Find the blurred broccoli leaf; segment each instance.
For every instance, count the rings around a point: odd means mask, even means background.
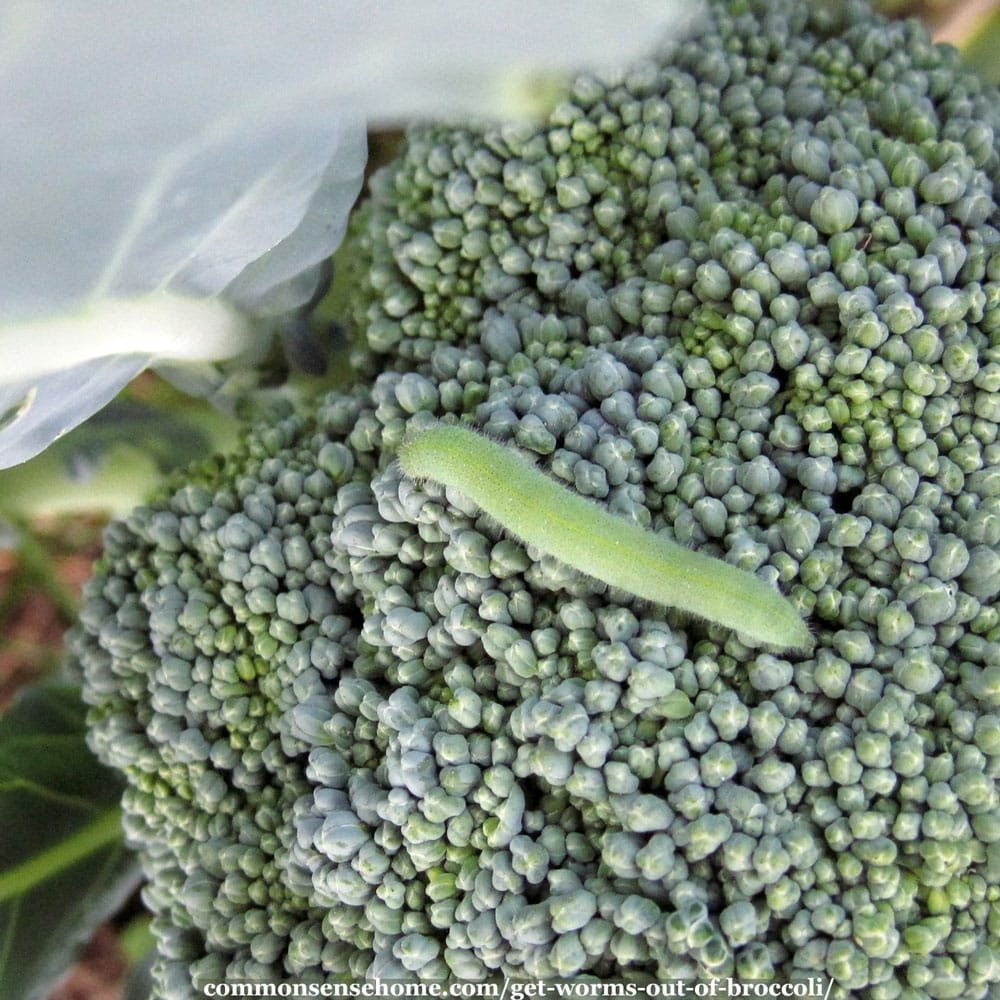
[[[173,410],[155,407],[138,400],[119,398],[80,427],[77,433],[59,443],[56,450],[65,463],[68,473],[83,478],[100,466],[110,448],[119,444],[127,444],[142,449],[160,472],[165,473],[211,453],[214,442],[204,425]]]
[[[968,34],[963,38],[954,39],[962,51],[964,61],[981,75],[984,79],[993,84],[1000,83],[1000,16],[1000,8],[996,8],[983,14],[969,26]]]
[[[84,511],[117,515],[146,500],[167,472],[226,449],[235,441],[239,420],[199,400],[190,400],[160,381],[161,391],[150,401],[122,395],[32,459],[14,468],[0,469],[0,513],[17,520]]]
[[[140,874],[137,862],[122,842],[119,803],[122,787],[116,775],[99,764],[90,753],[84,738],[85,710],[75,686],[47,682],[24,690],[11,708],[0,719],[0,978],[6,996],[41,1000],[72,962],[77,951],[138,885]]]

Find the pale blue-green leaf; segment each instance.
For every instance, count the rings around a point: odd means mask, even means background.
[[[165,291],[182,296],[219,296],[254,317],[284,313],[311,298],[319,265],[337,247],[361,183],[365,158],[364,116],[397,122],[437,114],[509,114],[529,110],[551,92],[548,86],[576,67],[622,62],[649,48],[677,20],[678,6],[658,0],[632,0],[625,18],[618,0],[499,0],[495,3],[393,0],[363,5],[350,0],[260,0],[254,3],[138,0],[126,6],[107,0],[80,5],[44,0],[11,0],[0,6],[0,132],[5,138],[0,177],[0,384],[8,384],[1,412],[19,414],[27,389],[34,390],[26,411],[0,431],[0,468],[21,461],[104,403],[135,365],[176,360],[178,356],[149,343],[146,322],[81,326],[76,336],[96,359],[127,350],[133,361],[101,376],[90,403],[40,372],[26,388],[14,364],[24,342],[23,327],[6,337],[12,324],[57,315],[52,327],[32,330],[46,349],[48,372],[70,367],[60,330],[90,302]],[[260,326],[249,323],[215,355],[203,349],[200,358],[228,359],[258,345]],[[185,337],[197,345],[204,339],[199,323],[190,323]]]
[[[264,346],[262,325],[253,323],[219,299],[199,299],[160,291],[133,300],[97,299],[74,315],[12,324],[0,329],[0,354],[6,363],[0,381],[0,469],[26,461],[101,408],[150,363],[160,358],[190,365],[233,356],[249,357]],[[140,353],[135,352],[136,342],[146,349]]]
[[[39,378],[27,379],[10,384],[0,384],[0,468],[6,468],[28,460],[108,403],[121,389],[147,366],[150,356],[129,354],[90,360],[70,369],[55,372]]]

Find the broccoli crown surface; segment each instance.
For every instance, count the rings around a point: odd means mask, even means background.
[[[75,638],[98,755],[127,774],[126,833],[142,851],[159,947],[159,995],[184,998],[208,980],[355,977],[833,977],[833,998],[993,998],[1000,987],[1000,442],[1000,238],[996,203],[1000,101],[913,23],[885,24],[861,6],[737,1],[711,4],[697,34],[616,79],[581,78],[544,127],[423,128],[379,180],[350,237],[356,275],[349,302],[364,383],[249,433],[239,451],[191,470],[156,501],[110,527]],[[458,418],[534,455],[551,476],[621,515],[778,583],[810,620],[816,648],[785,656],[754,649],[726,631],[628,598],[510,539],[458,493],[407,481],[392,460],[406,433]]]

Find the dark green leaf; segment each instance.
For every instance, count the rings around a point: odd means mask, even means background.
[[[0,721],[0,982],[5,996],[41,1000],[71,964],[79,947],[88,941],[98,926],[118,909],[139,882],[138,864],[121,840],[119,799],[123,788],[116,775],[97,762],[85,744],[85,710],[76,687],[50,682],[27,688]]]

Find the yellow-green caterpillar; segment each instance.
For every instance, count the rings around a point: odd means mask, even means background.
[[[411,435],[399,448],[398,459],[404,475],[415,480],[429,480],[458,490],[517,538],[562,561],[582,573],[656,604],[678,609],[729,628],[756,642],[783,649],[809,647],[811,633],[791,602],[764,581],[717,558],[698,553],[614,515],[584,497],[565,488],[526,461],[519,453],[467,428],[455,425],[438,425]]]

